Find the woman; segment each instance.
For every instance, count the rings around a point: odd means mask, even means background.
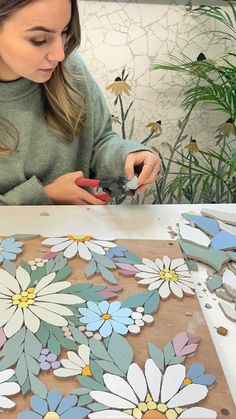
[[[75,180],[80,177],[91,177],[102,179],[121,175],[131,179],[137,166],[141,172],[139,176],[140,190],[148,186],[155,180],[160,167],[160,160],[145,148],[132,141],[125,141],[112,131],[110,114],[100,91],[77,52],[81,36],[77,0],[0,0],[0,205],[91,204],[105,204],[87,191],[75,185]]]

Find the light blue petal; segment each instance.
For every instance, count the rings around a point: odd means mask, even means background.
[[[99,315],[97,318],[85,317],[86,316],[82,317],[79,319],[81,323],[85,323],[85,324],[89,323],[93,323],[96,322],[101,321],[101,317]]]
[[[19,247],[23,246],[24,243],[20,241],[18,243],[18,241],[14,243],[14,246]]]
[[[90,318],[95,318],[95,319],[100,317],[101,315],[101,313],[98,314],[86,308],[79,308],[79,311],[82,315],[87,316]]]
[[[13,253],[18,254],[22,253],[22,249],[21,248],[17,248],[13,247],[15,248],[7,248],[6,250]]]
[[[7,245],[15,242],[15,238],[7,238],[2,241],[2,245],[5,246]]]
[[[41,414],[39,415],[45,416],[48,411],[48,405],[46,401],[37,395],[33,395],[30,400],[30,403],[33,410],[34,411],[37,413]]]
[[[65,397],[64,397],[61,402],[57,410],[57,412],[60,416],[61,415],[65,412],[69,410],[77,404],[78,400],[77,396],[73,395],[69,395]]]
[[[115,332],[119,333],[120,334],[127,334],[128,330],[128,328],[124,325],[118,322],[112,320],[110,321],[113,328]]]
[[[3,254],[1,255],[5,258],[3,259],[12,260],[16,260],[16,254],[10,253],[5,251],[1,253]]]
[[[104,314],[108,312],[109,307],[109,303],[106,301],[101,301],[98,305],[98,307],[102,314]]]
[[[88,324],[87,323],[86,329],[89,331],[94,331],[99,329],[105,321],[106,320],[101,320],[96,322],[92,322]]]
[[[132,310],[128,308],[122,308],[116,312],[115,315],[117,317],[130,317],[132,313]]]
[[[193,381],[195,384],[199,384],[206,385],[208,386],[213,384],[215,382],[216,378],[215,376],[211,375],[202,375],[202,376],[194,378]]]
[[[118,322],[124,324],[129,324],[129,325],[134,323],[134,320],[128,317],[120,317],[112,316],[111,320],[115,320],[113,321]]]
[[[200,363],[195,363],[197,364],[192,364],[187,372],[186,376],[190,378],[190,379],[204,375],[205,369],[204,365]]]
[[[82,419],[86,418],[88,414],[90,411],[87,409],[79,407],[75,407],[62,414],[60,418],[61,419]]]
[[[1,253],[0,254],[0,264],[4,259]]]
[[[119,301],[115,301],[111,303],[108,311],[109,314],[112,314],[119,310],[121,306],[121,303]]]
[[[112,332],[112,327],[111,322],[110,320],[106,320],[102,326],[99,330],[100,334],[104,337],[110,336]]]
[[[56,390],[52,390],[51,392],[50,390],[47,396],[47,400],[49,408],[49,411],[56,411],[57,408],[59,404],[63,397],[61,393],[62,392],[60,392]]]
[[[100,315],[101,313],[99,309],[97,304],[91,301],[88,301],[87,304],[88,308],[92,311]]]
[[[44,418],[40,415],[31,411],[27,411],[20,413],[17,415],[17,419],[42,419]]]

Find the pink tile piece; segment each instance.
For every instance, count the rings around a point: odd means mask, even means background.
[[[116,296],[116,293],[122,291],[123,289],[123,287],[119,285],[115,286],[112,286],[105,289],[97,292],[97,294],[105,296]]]
[[[46,259],[50,260],[55,258],[60,252],[50,252],[46,254],[42,257],[45,259]]]
[[[177,356],[184,356],[195,352],[197,348],[199,340],[199,338],[198,337],[194,337],[192,338],[188,336],[186,332],[182,332],[178,334],[173,338],[173,345]],[[197,343],[196,341],[197,338]]]
[[[5,334],[2,327],[1,329],[0,327],[0,348],[4,345],[7,340]]]
[[[189,337],[188,345],[189,344],[198,344],[201,340],[201,338],[197,336],[193,336]]]
[[[139,272],[139,270],[132,265],[130,264],[120,263],[116,263],[117,267],[123,270],[135,273]]]
[[[129,277],[133,277],[134,276],[134,272],[125,270],[120,270],[119,273],[124,276]]]

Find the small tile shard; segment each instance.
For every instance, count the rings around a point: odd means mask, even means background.
[[[223,335],[221,336],[226,336],[228,333],[228,329],[222,326],[216,328],[218,334]]]

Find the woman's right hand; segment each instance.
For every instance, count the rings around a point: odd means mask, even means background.
[[[68,173],[59,177],[54,181],[50,184],[44,187],[44,191],[51,201],[56,205],[106,205],[106,202],[105,202],[94,197],[95,196],[84,189],[80,187],[75,184],[77,178],[84,177],[83,172],[79,171],[77,172]]]

